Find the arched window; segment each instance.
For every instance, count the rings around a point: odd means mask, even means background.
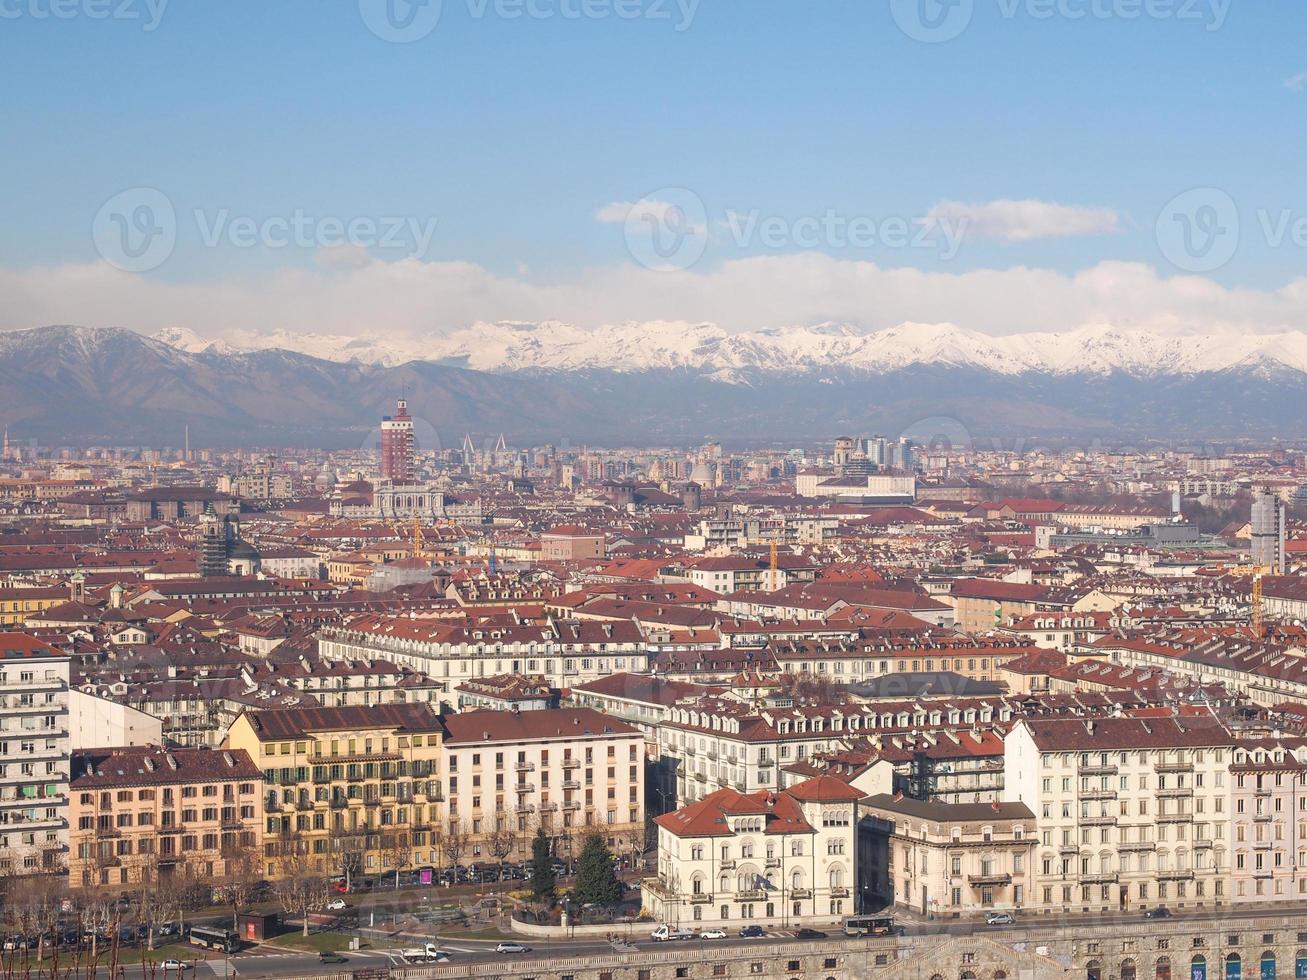
[[[1191,980],[1207,980],[1207,967],[1205,957],[1201,955],[1195,955],[1191,961],[1191,969],[1190,974]]]
[[[1171,980],[1171,965],[1169,957],[1163,956],[1157,959],[1155,971],[1155,980]]]
[[[1276,957],[1273,951],[1267,951],[1263,952],[1260,962],[1260,980],[1276,980],[1277,968],[1277,964]]]
[[[1225,974],[1226,980],[1241,980],[1241,958],[1239,954],[1235,953],[1231,953],[1226,957],[1225,964]]]
[[[831,868],[829,874],[829,883],[831,888],[835,889],[843,887],[843,880],[844,872],[842,866],[836,865]]]
[[[1103,980],[1102,969],[1101,963],[1096,960],[1091,960],[1087,963],[1086,970],[1086,980]]]
[[[1136,980],[1137,976],[1136,962],[1132,959],[1126,959],[1122,961],[1120,968],[1120,980]]]

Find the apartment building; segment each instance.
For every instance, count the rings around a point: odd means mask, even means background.
[[[598,831],[616,850],[625,850],[635,834],[643,841],[645,804],[644,735],[636,728],[589,708],[563,708],[551,711],[474,711],[445,716],[444,760],[448,784],[448,816],[450,833],[467,838],[469,858],[476,861],[491,853],[491,840],[510,831],[517,835],[506,857],[527,856],[531,835],[541,826],[554,838],[560,854],[579,846],[582,835]]]
[[[440,828],[444,817],[440,762],[442,731],[438,717],[427,704],[381,704],[377,705],[244,711],[234,722],[226,735],[225,747],[246,751],[262,772],[265,818],[263,848],[268,877],[276,877],[291,860],[306,861],[322,872],[401,870],[440,863]]]
[[[23,633],[0,633],[0,876],[63,872],[69,842],[67,813],[69,733],[69,656],[49,645]]]
[[[632,621],[551,620],[547,622],[489,626],[467,626],[442,620],[384,616],[363,616],[340,627],[325,628],[319,635],[319,653],[326,660],[386,660],[417,671],[451,687],[466,681],[510,673],[543,675],[552,686],[560,688],[617,672],[647,670],[648,660],[645,637],[639,627]]]
[[[1047,911],[1124,910],[1163,905],[1179,908],[1230,902],[1231,840],[1231,766],[1235,743],[1228,731],[1209,716],[1176,718],[1024,719],[1017,722],[1005,739],[1005,800],[1024,803],[1035,815],[1039,837],[1032,889],[1025,906]]]
[[[1033,878],[1034,853],[1038,844],[1033,813],[1024,803],[955,804],[906,797],[901,794],[872,796],[863,801],[859,841],[859,879],[866,896],[935,916],[955,916],[988,910],[1022,908],[1026,903]]]
[[[219,881],[229,873],[246,873],[258,865],[263,826],[262,773],[245,751],[144,746],[97,749],[72,754],[69,811],[71,846],[69,866],[69,887],[132,886],[167,878],[187,870],[200,880]]]
[[[1296,738],[1242,743],[1234,749],[1230,772],[1232,836],[1230,873],[1231,901],[1236,904],[1303,900],[1307,895],[1307,740]]]
[[[774,927],[795,926],[841,918],[856,911],[855,869],[859,790],[832,776],[819,776],[777,792],[766,790],[746,794],[732,788],[720,789],[687,806],[655,818],[658,829],[658,876],[642,882],[644,905],[657,920],[673,925],[757,924]]]

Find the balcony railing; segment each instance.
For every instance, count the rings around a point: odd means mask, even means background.
[[[849,897],[850,891],[848,887],[839,886],[830,888],[830,895],[834,898],[845,898]]]
[[[766,890],[762,889],[750,889],[737,892],[734,897],[736,901],[761,901],[765,899],[767,894]],[[832,895],[836,894],[833,889]]]
[[[691,893],[688,899],[690,904],[710,904],[713,900],[713,895],[709,893]]]
[[[808,888],[797,887],[795,888],[791,888],[789,892],[790,897],[794,899],[808,899],[812,898],[812,890]]]
[[[1117,845],[1118,850],[1124,852],[1151,851],[1155,850],[1157,846],[1156,842],[1152,841],[1135,841],[1131,842],[1122,842]]]
[[[971,886],[1005,886],[1011,884],[1011,875],[1007,873],[999,873],[968,875],[968,881]]]
[[[1082,776],[1089,776],[1116,775],[1118,771],[1118,767],[1114,765],[1082,765],[1078,767],[1078,774]]]
[[[1081,874],[1079,880],[1082,885],[1107,884],[1116,883],[1118,879],[1117,873],[1103,872],[1097,873]]]
[[[1175,787],[1175,788],[1158,789],[1156,792],[1157,797],[1162,798],[1185,798],[1192,797],[1194,792],[1192,788]]]

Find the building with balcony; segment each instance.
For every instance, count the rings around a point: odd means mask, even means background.
[[[763,790],[746,794],[730,788],[720,789],[693,803],[654,819],[658,827],[658,875],[642,883],[645,907],[659,920],[672,925],[744,923],[783,927],[841,919],[858,909],[855,882],[856,838],[860,792],[835,777],[821,775],[778,792]]]
[[[583,836],[597,831],[618,854],[643,851],[645,803],[645,738],[638,729],[590,708],[565,708],[549,711],[475,711],[446,716],[443,753],[448,781],[448,819],[452,833],[467,836],[466,858],[476,861],[527,857],[532,835],[542,826],[553,838],[559,855],[578,854]]]
[[[883,794],[864,799],[859,830],[859,880],[865,899],[872,905],[891,904],[938,916],[956,916],[994,909],[1018,909],[1024,906],[1031,889],[1033,852],[1038,841],[1033,813],[1022,803],[978,803],[956,804]]]
[[[264,800],[263,857],[269,879],[297,864],[306,864],[322,872],[344,875],[410,869],[439,863],[444,800],[440,763],[442,730],[438,717],[427,704],[382,704],[367,706],[246,711],[229,727],[225,747],[247,751],[262,773]]]
[[[1138,718],[1029,718],[1017,722],[1005,739],[1005,799],[1025,804],[1034,813],[1039,837],[1032,887],[1026,906],[1048,911],[1140,909],[1164,904],[1179,909],[1229,903],[1231,822],[1229,781],[1235,743],[1228,731],[1210,715],[1194,717]]]
[[[253,875],[262,867],[259,848],[263,833],[262,773],[245,751],[147,746],[98,749],[74,753],[71,761],[69,882],[71,887],[134,886],[184,874],[190,879],[219,882],[227,875]]]
[[[0,633],[0,877],[64,872],[69,842],[67,804],[69,773],[69,656],[53,647],[24,633]]]

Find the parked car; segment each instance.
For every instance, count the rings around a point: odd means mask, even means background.
[[[326,906],[328,910],[335,911],[343,910],[348,907],[348,903],[342,898],[337,898],[329,902]]]
[[[1163,919],[1172,917],[1172,913],[1167,906],[1159,906],[1148,910],[1144,912],[1144,917],[1148,919]]]
[[[1010,925],[1015,924],[1015,917],[1011,912],[1003,911],[991,911],[986,914],[985,920],[987,925],[994,926]]]
[[[743,938],[763,938],[766,934],[762,926],[754,925],[749,925],[741,928],[739,934]]]
[[[496,953],[507,954],[525,953],[530,952],[530,947],[518,942],[509,941],[497,944],[496,949]]]
[[[822,939],[827,938],[827,934],[821,931],[809,928],[800,928],[796,934],[797,939],[809,940]]]
[[[710,930],[705,930],[700,933],[700,939],[709,940],[722,939],[726,939],[726,933],[720,929],[708,929]]]
[[[160,962],[160,968],[164,971],[165,975],[170,972],[180,973],[191,968],[190,964],[174,958],[170,958]]]

